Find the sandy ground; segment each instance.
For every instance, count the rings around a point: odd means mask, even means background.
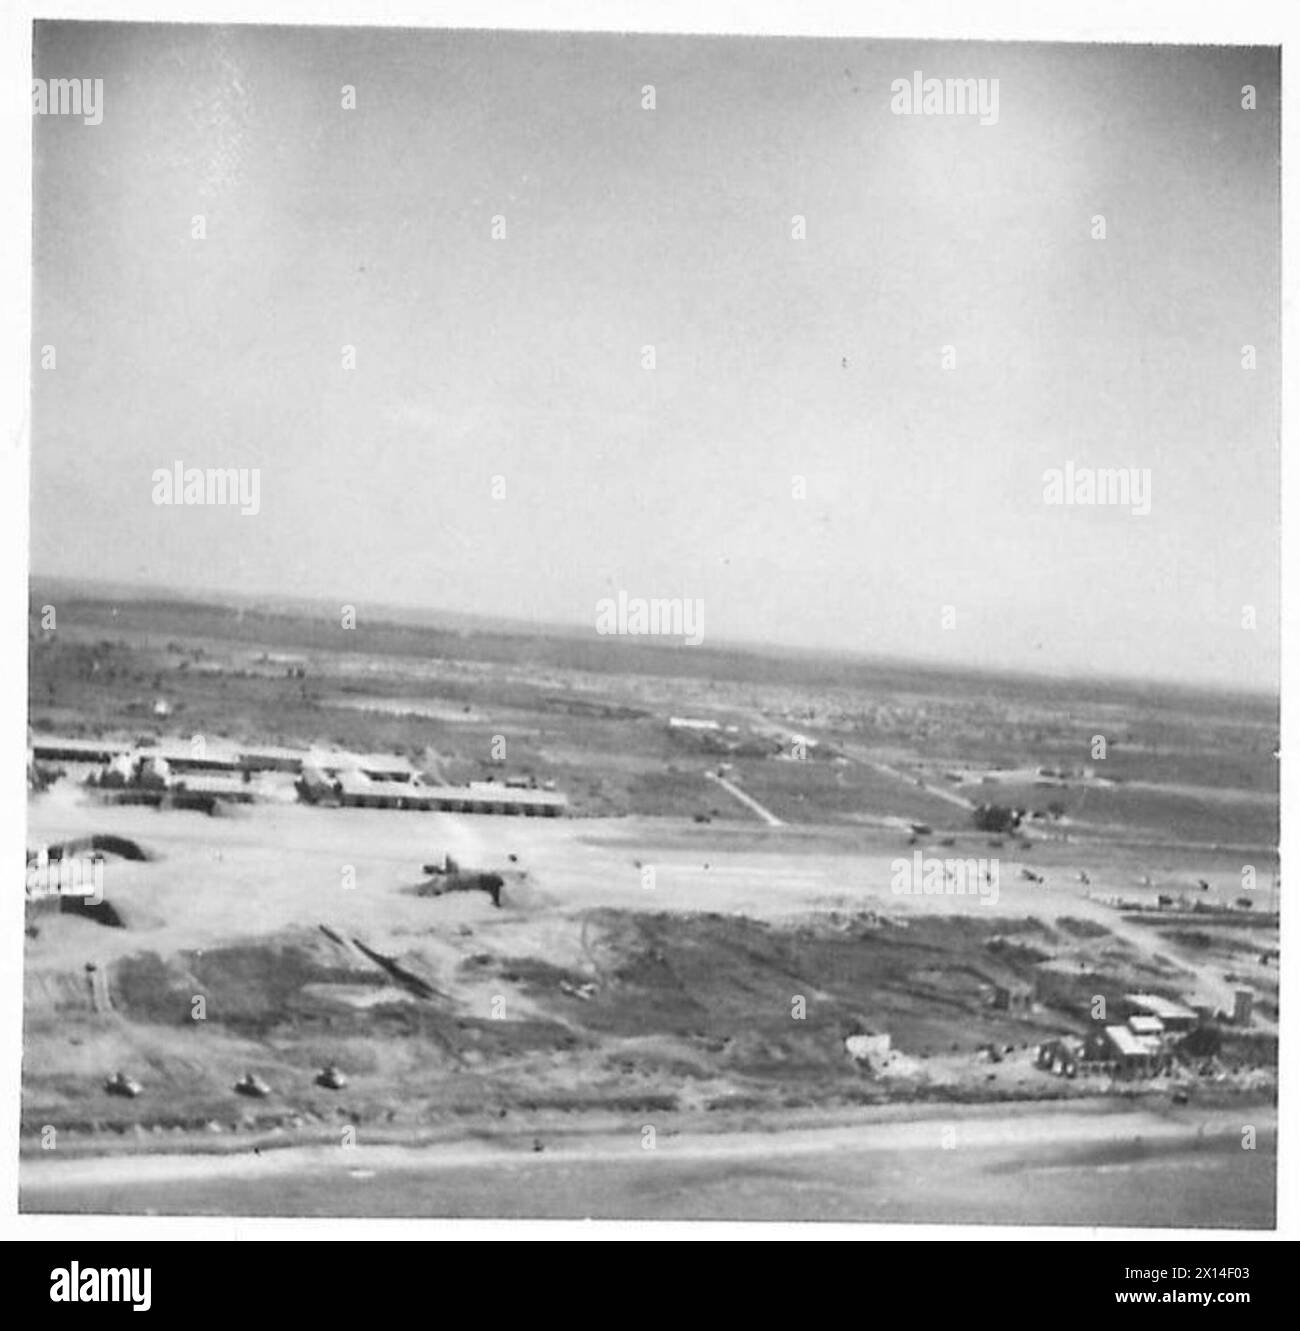
[[[25,1159],[20,1175],[24,1211],[119,1211],[323,1215],[355,1214],[854,1219],[1047,1224],[1148,1224],[1271,1227],[1277,1120],[1270,1109],[1206,1113],[1134,1111],[1096,1102],[1086,1107],[1001,1106],[996,1109],[911,1108],[905,1121],[864,1121],[830,1128],[756,1132],[647,1134],[653,1123],[617,1134],[552,1135],[531,1142],[482,1141],[407,1147],[392,1145],[298,1148],[233,1155],[159,1155],[120,1159]],[[1243,1116],[1256,1131],[1255,1149],[1242,1150]]]
[[[778,922],[827,912],[1084,918],[1094,921],[1148,952],[1163,946],[1153,933],[1092,897],[1189,883],[1206,876],[1219,900],[1232,899],[1239,865],[1194,851],[1143,851],[1078,842],[991,851],[984,837],[962,837],[954,847],[910,846],[898,829],[765,826],[746,817],[704,825],[664,818],[550,820],[310,807],[280,801],[239,808],[224,816],[91,804],[75,787],[61,785],[29,802],[29,846],[104,831],[135,839],[154,857],[144,864],[109,858],[104,893],[126,911],[130,928],[111,929],[71,916],[46,916],[27,949],[29,995],[96,964],[148,950],[164,955],[324,925],[399,954],[417,940],[439,980],[463,975],[463,929],[475,932],[473,947],[501,947],[581,969],[586,944],[578,916],[595,907],[648,912],[719,912]],[[23,1209],[239,1214],[554,1215],[919,1220],[1268,1226],[1273,1216],[1273,1110],[1250,1110],[1262,1140],[1256,1153],[1241,1151],[1242,1112],[1074,1103],[1070,1106],[896,1106],[906,1114],[813,1130],[780,1113],[762,1117],[762,1131],[695,1132],[688,1115],[658,1133],[654,1151],[643,1151],[640,1127],[610,1133],[593,1120],[546,1133],[541,1152],[527,1141],[468,1139],[417,1147],[365,1143],[350,1150],[298,1146],[257,1152],[242,1133],[238,1152],[96,1156],[26,1154],[21,1165]],[[893,862],[919,849],[934,856],[1000,856],[999,898],[897,896],[890,887]],[[466,867],[515,873],[499,912],[479,893],[427,900],[406,891],[448,852]],[[102,1080],[103,1044],[63,1048],[58,1076]],[[1231,984],[1206,966],[1194,997],[1230,1008]],[[150,1030],[178,1059],[193,1057],[187,1033]],[[491,1000],[462,977],[455,997],[470,1010]],[[939,1131],[955,1127],[955,1149],[944,1149]],[[1024,865],[1045,876],[1041,884],[1020,877]]]
[[[564,915],[596,907],[651,911],[713,911],[775,921],[815,911],[925,913],[1088,918],[1149,950],[1154,933],[1093,898],[1114,893],[1148,894],[1165,883],[1187,886],[1204,875],[1221,901],[1237,893],[1239,865],[1228,855],[1217,866],[1198,852],[1141,852],[1079,843],[1035,845],[1030,851],[989,850],[986,837],[959,838],[956,847],[910,846],[896,830],[770,827],[751,822],[700,826],[676,819],[548,819],[309,807],[285,803],[240,806],[226,816],[89,804],[76,788],[63,783],[29,804],[29,846],[107,830],[136,840],[155,857],[147,863],[108,860],[104,894],[130,906],[132,927],[117,931],[65,916],[48,924],[27,952],[28,971],[80,969],[86,960],[107,961],[145,948],[164,953],[325,923],[382,945],[431,926],[511,917],[520,943],[535,943],[538,956],[557,944],[556,924]],[[919,850],[933,856],[999,856],[999,898],[898,896],[891,889],[892,865]],[[403,890],[424,878],[420,868],[449,852],[465,867],[516,871],[524,876],[506,893],[507,912],[496,912],[481,894],[441,899],[434,905]],[[1197,998],[1230,1009],[1232,985],[1207,968]],[[1046,879],[1036,884],[1020,876],[1026,866]],[[1136,887],[1142,875],[1151,875],[1152,888]]]

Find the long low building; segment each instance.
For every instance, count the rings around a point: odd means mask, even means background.
[[[31,740],[32,755],[37,761],[86,763],[109,766],[119,759],[164,759],[173,772],[237,773],[246,768],[257,770],[274,766],[270,761],[249,761],[248,752],[240,750],[228,740],[212,739],[199,743],[190,737],[164,737],[155,743],[61,738],[38,736]],[[302,754],[284,749],[283,754],[293,753],[293,762],[283,770],[299,770]]]
[[[342,806],[542,817],[559,817],[567,810],[567,798],[559,792],[536,789],[523,789],[492,783],[475,783],[465,786],[430,786],[416,783],[373,779],[360,772],[341,773],[335,784],[336,798]]]
[[[300,754],[300,770],[319,772],[331,778],[339,778],[359,774],[371,781],[382,783],[406,783],[415,779],[416,771],[412,763],[401,755],[356,753],[346,750],[314,747]]]
[[[254,748],[244,748],[239,751],[238,764],[241,769],[252,771],[265,771],[284,772],[296,774],[302,771],[305,755],[302,750],[276,746],[265,745]]]
[[[135,756],[163,758],[173,774],[203,773],[231,775],[239,771],[238,753],[234,748],[215,741],[198,743],[191,740],[167,738],[155,745],[141,748]]]
[[[44,736],[34,736],[30,744],[34,760],[41,762],[71,762],[108,765],[116,758],[130,751],[132,747],[127,741],[90,740]]]
[[[549,817],[560,817],[567,809],[568,801],[564,795],[557,792],[500,788],[491,794],[465,787],[422,787],[415,792],[421,801],[419,806],[440,811]]]

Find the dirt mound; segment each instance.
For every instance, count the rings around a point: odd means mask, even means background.
[[[113,834],[95,834],[90,836],[76,838],[48,848],[49,859],[56,860],[92,852],[115,855],[126,860],[144,862],[152,860],[153,855],[131,839]]]
[[[85,919],[108,928],[143,931],[158,927],[162,924],[161,918],[134,903],[120,897],[95,899],[71,894],[60,894],[34,898],[25,903],[29,930],[36,930],[31,936],[39,936],[39,931],[51,917],[65,915]]]
[[[106,899],[99,901],[81,897],[64,895],[58,898],[60,913],[84,917],[104,926],[114,928],[128,928],[127,921],[115,905]]]

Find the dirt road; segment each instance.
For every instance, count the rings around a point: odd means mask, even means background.
[[[706,772],[704,776],[713,781],[739,802],[752,811],[768,825],[775,827],[783,826],[783,822],[751,796],[730,781],[712,772]]]

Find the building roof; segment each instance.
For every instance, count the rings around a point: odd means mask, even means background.
[[[382,772],[408,775],[413,773],[415,769],[409,759],[400,755],[377,753],[352,755],[357,769],[366,772]]]
[[[1194,1010],[1180,1003],[1152,994],[1142,993],[1125,994],[1126,1001],[1145,1012],[1159,1018],[1163,1021],[1173,1020],[1193,1020],[1197,1017]]]
[[[241,778],[215,774],[187,774],[175,780],[174,784],[178,787],[183,786],[185,791],[189,793],[221,795],[225,794],[251,798],[255,788],[243,782]]]
[[[306,755],[304,749],[275,745],[245,745],[239,751],[241,758],[248,759],[295,760],[302,760]]]
[[[84,754],[87,761],[92,761],[104,754],[119,754],[127,752],[132,746],[128,742],[99,739],[63,738],[47,735],[34,735],[31,741],[31,747],[36,757],[55,752],[80,755]]]
[[[332,774],[358,770],[357,755],[341,750],[313,746],[301,755],[304,768],[310,767],[322,773]]]
[[[499,802],[520,805],[532,804],[540,807],[567,804],[567,798],[560,792],[541,789],[507,787],[504,783],[474,782],[466,786],[420,786],[423,792],[442,799],[470,800],[476,802]]]
[[[1159,1052],[1158,1042],[1151,1036],[1137,1034],[1125,1026],[1106,1026],[1105,1035],[1123,1056],[1149,1056]]]
[[[196,752],[191,740],[165,736],[158,744],[140,751],[140,756],[157,756],[178,764],[198,764],[235,770],[238,766],[238,756],[234,747],[222,742],[205,741],[201,749]]]
[[[1128,1027],[1137,1035],[1160,1035],[1164,1030],[1164,1025],[1159,1017],[1151,1015],[1134,1015],[1129,1018]]]
[[[562,808],[568,805],[567,798],[559,792],[536,789],[515,789],[496,783],[476,783],[466,786],[438,786],[415,783],[399,785],[389,781],[374,780],[362,770],[345,770],[339,772],[338,781],[343,797],[370,797],[412,806],[436,807],[443,804],[548,808]]]

